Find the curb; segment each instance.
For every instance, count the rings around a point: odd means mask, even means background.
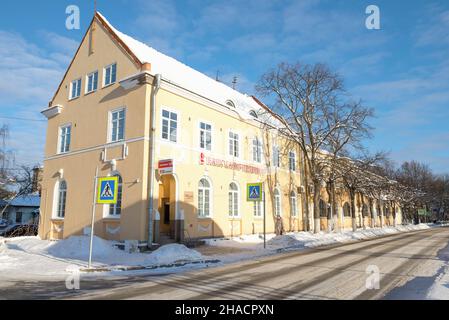
[[[145,266],[132,266],[114,267],[104,268],[106,267],[90,268],[83,268],[79,269],[80,272],[89,273],[100,272],[123,271],[149,270],[161,269],[165,268],[182,267],[187,265],[200,264],[212,264],[222,262],[216,258],[215,260],[202,260],[187,262],[183,262],[168,264],[157,265]]]

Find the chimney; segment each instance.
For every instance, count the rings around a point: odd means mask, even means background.
[[[144,72],[151,72],[151,63],[149,63],[145,62],[141,67],[141,71]]]

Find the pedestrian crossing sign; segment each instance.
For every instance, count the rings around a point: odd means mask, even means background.
[[[118,181],[118,177],[102,177],[98,179],[97,202],[99,204],[115,204],[117,203]]]
[[[247,184],[247,200],[250,201],[262,201],[262,183],[251,183]]]

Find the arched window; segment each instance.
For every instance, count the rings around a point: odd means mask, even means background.
[[[229,186],[229,216],[232,217],[238,217],[239,215],[239,192],[238,187],[235,183],[231,183]]]
[[[279,189],[276,188],[274,192],[274,198],[275,212],[276,216],[280,217],[282,215],[281,204],[281,194],[279,190]]]
[[[209,217],[210,215],[210,205],[211,191],[211,187],[209,181],[206,181],[208,180],[204,178],[199,181],[198,190],[198,215],[201,217]]]
[[[249,113],[251,117],[252,115],[252,117],[257,119],[258,117],[257,113],[255,112],[257,111],[251,110]]]
[[[326,218],[327,216],[327,206],[325,202],[321,199],[320,200],[319,205],[320,217],[322,218]]]
[[[345,217],[351,217],[351,213],[350,206],[348,202],[346,202],[343,207],[343,212]]]
[[[369,215],[369,209],[367,204],[363,204],[362,209],[362,216],[364,217],[368,217]]]
[[[226,103],[226,105],[232,108],[235,108],[235,105],[233,101],[229,100],[227,100]]]
[[[109,207],[109,215],[112,216],[117,217],[121,215],[122,203],[122,196],[123,184],[122,177],[119,175],[117,174],[113,176],[119,177],[118,178],[118,182],[117,197],[117,203],[115,204],[111,204]]]
[[[291,214],[292,217],[296,217],[297,215],[297,197],[295,192],[293,190],[290,194],[290,198]]]
[[[58,191],[58,197],[56,214],[58,218],[64,218],[65,216],[66,201],[67,193],[67,186],[66,182],[63,180],[59,182]]]

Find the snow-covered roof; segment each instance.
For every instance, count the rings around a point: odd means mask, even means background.
[[[39,207],[40,205],[40,197],[41,196],[32,194],[30,195],[22,195],[17,197],[10,202],[9,206],[22,207]]]
[[[154,75],[161,74],[162,78],[202,96],[224,105],[229,100],[233,102],[240,117],[246,119],[253,119],[249,113],[253,109],[258,115],[266,112],[251,96],[241,93],[222,83],[217,81],[198,71],[180,62],[173,58],[159,52],[153,48],[119,31],[108,22],[108,21],[101,13],[97,12],[98,15],[108,26],[124,44],[128,47],[141,63],[151,63],[151,69],[150,73]]]

